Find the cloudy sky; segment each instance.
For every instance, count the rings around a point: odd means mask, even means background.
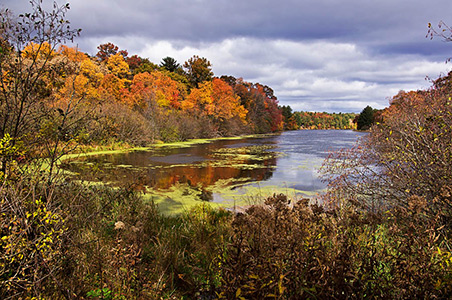
[[[388,100],[400,90],[413,90],[429,88],[430,83],[425,77],[436,78],[452,69],[451,63],[446,64],[446,59],[452,56],[452,43],[447,43],[438,38],[432,40],[426,38],[428,22],[437,25],[440,20],[452,25],[452,0],[200,0],[71,0],[71,8],[67,16],[73,28],[82,28],[82,34],[76,41],[80,50],[94,55],[99,44],[111,42],[133,54],[148,58],[155,63],[159,63],[163,57],[170,56],[182,63],[194,55],[205,57],[211,62],[216,76],[231,75],[252,82],[258,82],[272,87],[281,105],[289,105],[295,110],[342,112],[359,112],[367,105],[377,108],[388,107]],[[0,4],[18,13],[29,11],[29,0],[1,0]]]

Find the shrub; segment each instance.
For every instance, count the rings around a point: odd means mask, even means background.
[[[218,293],[219,298],[230,299],[234,298],[255,299],[273,298],[286,299],[321,298],[425,298],[444,297],[450,295],[449,282],[450,267],[444,260],[448,255],[440,254],[446,249],[438,241],[438,237],[441,233],[437,220],[427,219],[421,208],[416,211],[397,209],[381,214],[344,209],[325,211],[317,205],[309,205],[306,199],[293,204],[285,195],[276,195],[267,199],[264,206],[252,206],[244,213],[236,216],[232,225],[234,234],[223,263],[222,274],[223,285]],[[417,203],[420,199],[412,199],[411,202]]]
[[[68,233],[66,218],[66,213],[63,208],[56,204],[54,195],[50,192],[50,188],[40,184],[42,177],[22,176],[19,180],[12,182],[3,181],[0,190],[0,254],[0,298],[5,299],[11,297],[34,297],[58,295],[64,291],[58,278],[64,267],[64,246]]]

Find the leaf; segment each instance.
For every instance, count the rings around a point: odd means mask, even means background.
[[[239,298],[241,294],[241,290],[239,287],[237,291],[236,292],[236,296],[235,294],[236,298]]]

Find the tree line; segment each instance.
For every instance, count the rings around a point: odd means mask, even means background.
[[[297,111],[293,112],[291,106],[281,106],[282,113],[284,122],[284,130],[309,129],[313,130],[316,129],[356,129],[356,120],[357,114],[353,113],[338,113],[316,112]]]

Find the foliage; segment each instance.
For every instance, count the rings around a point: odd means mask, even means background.
[[[135,145],[147,145],[157,140],[170,141],[182,141],[187,139],[237,135],[255,132],[264,133],[283,129],[282,115],[271,88],[258,84],[239,83],[248,86],[253,86],[254,96],[248,99],[241,99],[239,93],[229,83],[213,77],[210,61],[195,55],[184,64],[185,72],[175,59],[168,57],[163,59],[160,67],[146,59],[136,55],[128,56],[128,52],[111,43],[98,45],[99,51],[95,57],[90,57],[76,49],[61,44],[65,41],[73,39],[80,30],[70,30],[64,18],[69,6],[55,7],[53,12],[47,13],[40,6],[40,1],[32,1],[33,13],[21,15],[17,21],[6,11],[1,15],[4,37],[1,41],[1,92],[0,137],[8,133],[12,142],[26,145],[28,157],[48,158],[51,174],[55,171],[54,166],[59,157],[80,145],[88,145],[124,142]],[[4,160],[1,165],[5,174],[8,162]],[[130,113],[130,118],[125,118],[125,113]],[[51,34],[45,32],[54,30]]]
[[[0,296],[4,299],[11,297],[21,297],[25,295],[39,296],[62,292],[58,283],[54,281],[63,267],[64,255],[63,247],[67,234],[66,214],[64,210],[56,205],[55,198],[39,184],[39,180],[45,178],[30,176],[23,176],[20,180],[14,183],[3,182],[0,191],[1,198],[0,205],[1,216],[0,221],[0,231],[1,235],[0,244]]]
[[[2,171],[0,174],[0,181],[7,180],[16,173],[15,170],[17,167],[17,163],[24,158],[26,151],[23,147],[23,144],[19,142],[14,143],[12,139],[8,133],[3,136],[0,140],[0,157],[2,164],[6,162],[9,163],[5,166],[2,165]]]
[[[206,205],[197,207],[181,216],[167,217],[160,215],[152,203],[145,203],[133,189],[134,185],[117,190],[102,186],[86,187],[71,183],[67,187],[59,186],[55,188],[55,194],[66,193],[75,196],[69,201],[60,203],[68,213],[65,222],[66,245],[64,255],[64,269],[48,282],[50,286],[56,283],[75,298],[92,297],[111,297],[111,299],[158,299],[172,295],[193,295],[212,289],[219,284],[218,253],[221,253],[228,234],[231,215],[224,211],[216,211]],[[45,289],[41,289],[41,296],[46,295]]]
[[[211,82],[203,82],[198,89],[193,89],[187,99],[182,104],[182,108],[195,114],[207,116],[211,119],[218,132],[213,134],[220,135],[228,135],[230,133],[226,125],[233,120],[238,123],[244,123],[246,118],[247,110],[240,104],[239,97],[235,95],[231,86],[230,86],[221,79],[216,78]]]
[[[122,55],[118,53],[109,57],[106,62],[106,65],[110,72],[112,74],[120,78],[125,78],[127,75],[129,71],[129,66],[124,59]]]
[[[334,114],[292,111],[288,106],[280,107],[272,88],[229,76],[214,78],[209,60],[194,56],[184,64],[185,74],[175,59],[165,58],[160,67],[146,59],[126,53],[111,43],[100,45],[97,58],[91,58],[77,50],[60,44],[75,37],[79,31],[70,29],[64,16],[70,6],[54,6],[53,12],[44,12],[40,1],[32,0],[32,12],[15,18],[3,10],[0,46],[0,153],[2,172],[0,180],[0,298],[87,299],[210,299],[399,298],[451,298],[452,254],[450,250],[452,193],[451,176],[452,139],[451,74],[438,79],[428,91],[401,92],[392,99],[390,107],[378,113],[366,107],[357,119],[360,129],[374,123],[369,134],[356,147],[330,155],[322,170],[330,188],[323,198],[325,206],[311,205],[307,199],[295,200],[279,194],[266,199],[264,205],[248,207],[245,212],[236,214],[211,208],[206,202],[180,215],[162,216],[151,200],[144,200],[139,191],[147,190],[138,177],[130,184],[117,188],[72,181],[59,176],[53,167],[61,155],[71,151],[80,144],[95,146],[119,143],[146,145],[157,140],[176,141],[199,137],[271,132],[287,129],[352,129],[355,114]],[[48,160],[50,167],[44,169],[43,158]]]
[[[127,50],[119,50],[118,46],[115,45],[109,42],[109,43],[102,44],[97,47],[99,50],[96,56],[101,62],[107,61],[111,56],[114,56],[118,54],[124,58],[125,59],[128,55],[128,54]]]
[[[333,193],[339,193],[342,198],[366,208],[380,209],[396,206],[409,207],[407,200],[412,196],[424,197],[432,214],[440,213],[445,217],[449,218],[450,205],[448,196],[448,191],[451,181],[450,173],[451,157],[451,111],[449,90],[444,83],[446,78],[441,78],[430,90],[414,92],[400,93],[394,97],[389,108],[382,113],[383,122],[373,126],[370,133],[356,148],[331,155],[325,166],[324,171],[328,176]]]
[[[301,200],[293,204],[285,195],[275,195],[266,200],[264,206],[254,206],[247,209],[245,213],[236,216],[232,225],[234,233],[224,261],[221,275],[223,284],[216,293],[220,299],[262,299],[266,298],[293,299],[337,298],[344,299],[381,298],[421,298],[446,297],[451,293],[448,287],[450,266],[446,265],[441,251],[447,251],[436,242],[441,231],[437,219],[425,220],[421,207],[415,211],[399,208],[382,213],[360,212],[343,208],[327,211],[316,205],[308,205],[308,200]]]
[[[200,58],[199,56],[195,55],[183,64],[183,66],[186,71],[188,80],[192,88],[198,88],[200,83],[207,81],[211,81],[213,77],[213,73],[211,70],[211,63],[204,57]]]
[[[254,133],[261,133],[274,132],[283,130],[283,120],[282,111],[280,110],[276,96],[274,96],[273,91],[270,87],[256,83],[255,84],[243,81],[241,78],[235,78],[232,76],[222,76],[221,79],[232,87],[234,91],[240,98],[240,103],[247,111],[246,120]]]
[[[287,129],[299,129],[297,128],[306,129],[356,129],[356,125],[353,121],[357,115],[353,113],[332,113],[332,114],[324,112],[302,112],[295,112],[290,116],[288,125],[286,121],[286,126],[292,126]]]

